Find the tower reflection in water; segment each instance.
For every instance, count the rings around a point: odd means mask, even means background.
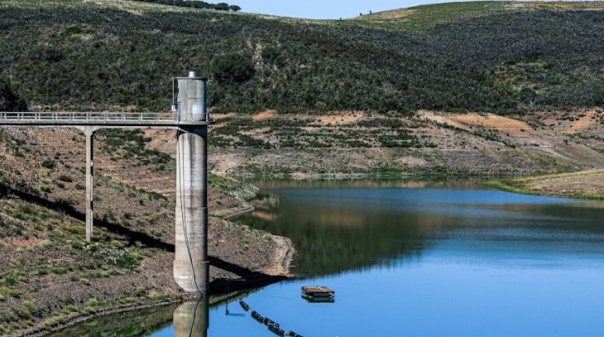
[[[209,304],[207,299],[197,301],[192,301],[184,303],[175,309],[173,315],[173,323],[176,335],[176,337],[207,337],[208,333],[207,333],[209,326]]]

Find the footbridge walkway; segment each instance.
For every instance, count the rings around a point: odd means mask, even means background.
[[[33,127],[38,126],[77,127],[94,126],[100,128],[123,127],[139,127],[143,128],[152,127],[163,127],[161,128],[195,125],[203,125],[208,123],[201,121],[183,121],[179,119],[177,112],[67,112],[0,112],[0,126],[29,126]]]

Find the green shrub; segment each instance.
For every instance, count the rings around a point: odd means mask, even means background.
[[[71,176],[67,175],[62,175],[59,177],[59,181],[60,179],[61,181],[70,183],[73,182],[73,178]]]
[[[8,273],[4,276],[4,284],[9,287],[16,285],[19,282],[20,278],[20,272],[15,270]]]
[[[134,294],[138,297],[143,297],[147,295],[147,291],[146,291],[145,287],[140,286],[135,288]]]
[[[235,53],[231,52],[215,57],[211,64],[211,68],[212,74],[215,80],[221,83],[232,83],[230,82],[240,83],[248,81],[254,76],[255,72],[254,64],[249,56],[245,56],[239,53]]]
[[[56,166],[56,164],[54,160],[50,159],[46,159],[40,164],[44,167],[48,169],[54,169]]]
[[[27,111],[27,105],[24,99],[20,97],[16,91],[9,83],[4,81],[5,80],[0,79],[0,111]]]
[[[51,271],[56,274],[61,275],[66,273],[67,271],[67,269],[62,267],[54,266],[52,268],[51,266]]]
[[[38,311],[35,301],[23,301],[23,305],[28,309],[30,313],[34,314]]]
[[[262,51],[261,55],[265,63],[267,63],[280,67],[284,65],[286,61],[281,52],[277,47],[270,45],[265,47]]]
[[[96,298],[90,298],[87,303],[86,306],[93,307],[97,307],[101,305],[102,303]]]

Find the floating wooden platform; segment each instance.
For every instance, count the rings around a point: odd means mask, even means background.
[[[313,302],[335,302],[335,291],[325,286],[302,286],[302,297],[308,301]]]

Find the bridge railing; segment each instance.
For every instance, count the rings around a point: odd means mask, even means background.
[[[4,122],[14,122],[26,124],[45,123],[57,124],[68,123],[82,123],[86,124],[93,123],[120,123],[118,122],[131,123],[151,124],[156,123],[160,124],[171,123],[177,123],[177,114],[168,112],[75,112],[0,112],[0,123]]]

